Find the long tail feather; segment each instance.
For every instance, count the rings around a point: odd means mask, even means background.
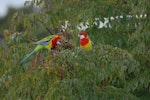
[[[32,55],[36,54],[36,51],[35,50],[33,51],[24,58],[21,60],[20,64],[22,64],[26,62]]]

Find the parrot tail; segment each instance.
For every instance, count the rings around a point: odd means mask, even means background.
[[[21,60],[20,64],[22,64],[26,62],[31,56],[36,54],[36,51],[35,50],[33,51],[24,58]]]

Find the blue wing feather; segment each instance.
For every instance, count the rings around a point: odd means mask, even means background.
[[[37,44],[40,45],[45,46],[49,44],[49,41],[44,41],[46,42],[33,42],[33,44]]]
[[[45,41],[47,42],[41,42],[38,44],[45,46],[49,44],[49,41]]]

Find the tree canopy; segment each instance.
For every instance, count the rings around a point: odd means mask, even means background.
[[[80,99],[91,100],[104,99],[117,100],[115,99],[148,100],[150,97],[150,15],[150,1],[146,0],[33,0],[30,2],[25,2],[26,8],[13,12],[13,13],[6,26],[2,21],[2,26],[0,29],[4,36],[3,41],[8,47],[8,51],[1,47],[0,48],[0,98],[5,99],[26,99],[32,100],[36,99],[43,100],[56,100],[60,99],[65,100],[75,100]],[[59,32],[61,28],[65,28],[65,31],[71,35],[69,42],[75,46],[75,49],[63,49],[55,54],[52,54],[45,50],[41,51],[25,64],[21,66],[19,63],[23,57],[34,49],[32,42],[36,41],[48,35],[55,34]],[[76,34],[80,31],[78,27],[81,23],[85,26],[89,26],[84,31],[88,33],[94,45],[93,50],[88,52],[79,48],[79,39]],[[108,21],[104,27],[100,28],[101,21],[103,22]]]

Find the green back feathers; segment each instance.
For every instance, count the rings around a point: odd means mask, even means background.
[[[49,41],[55,37],[57,35],[51,35],[49,36],[48,36],[36,42],[38,42],[38,43],[42,42]]]

